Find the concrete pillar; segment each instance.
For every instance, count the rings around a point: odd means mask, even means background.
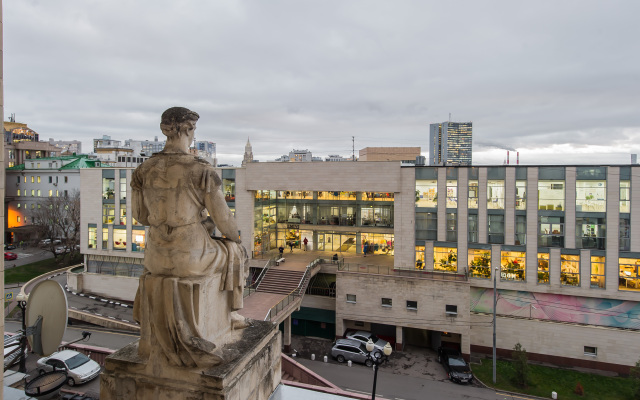
[[[291,315],[289,315],[284,321],[284,329],[283,338],[284,352],[288,354],[291,350]]]
[[[403,349],[403,327],[401,326],[396,326],[396,339],[395,350],[398,351],[402,351]]]

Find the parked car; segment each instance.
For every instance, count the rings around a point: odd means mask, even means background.
[[[6,333],[4,335],[5,346],[4,349],[4,367],[6,368],[10,367],[19,361],[20,352],[19,348],[20,346],[20,342],[19,337],[14,334]],[[25,347],[24,355],[26,358],[27,354],[27,350]]]
[[[68,247],[64,246],[59,246],[54,249],[55,254],[61,254],[70,252],[70,250]]]
[[[464,359],[458,350],[444,347],[440,347],[438,350],[438,361],[441,362],[450,380],[459,383],[469,383],[473,381],[473,374],[469,365]]]
[[[366,356],[370,353],[366,350],[366,346],[359,341],[350,339],[338,339],[332,348],[331,354],[338,362],[342,363],[348,360],[364,364],[368,367],[373,366],[373,361]]]
[[[42,246],[51,244],[51,239],[42,239],[39,244]]]
[[[12,244],[5,244],[4,247],[5,250],[11,250],[16,249],[16,246]]]
[[[18,256],[16,253],[10,252],[4,252],[4,259],[7,260],[15,260],[19,257]]]
[[[384,347],[388,342],[384,340],[377,337],[370,332],[364,331],[347,331],[345,337],[348,339],[356,340],[366,345],[370,338],[374,344],[374,350],[380,350],[382,351]]]
[[[70,386],[87,382],[97,377],[101,370],[100,365],[85,355],[76,351],[70,350],[65,350],[54,353],[50,356],[39,359],[36,364],[40,374],[55,370],[65,370],[67,373],[67,384]]]

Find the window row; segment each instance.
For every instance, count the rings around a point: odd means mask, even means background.
[[[29,180],[31,184],[32,183],[41,183],[41,176],[33,176],[33,175],[29,177],[23,175],[23,183],[27,183]],[[53,176],[48,176],[48,183],[56,183],[56,185],[59,181],[59,177],[55,175],[55,180]],[[63,179],[64,183],[68,183],[68,176],[64,176]],[[21,177],[17,175],[17,183],[21,183]]]
[[[413,300],[406,300],[406,310],[416,311],[418,308],[418,302]],[[381,306],[386,308],[390,308],[393,306],[393,302],[391,298],[386,298],[382,297],[381,300]],[[354,304],[357,303],[357,296],[354,294],[346,294],[346,302]],[[456,312],[458,307],[454,306],[452,307],[456,307]],[[449,307],[451,306],[446,306]]]
[[[576,197],[575,205],[577,212],[606,212],[606,181],[589,181],[576,181],[575,193]],[[538,181],[537,190],[538,210],[565,211],[566,183],[562,180],[546,180]],[[438,180],[416,180],[415,199],[416,207],[437,208],[438,194]],[[487,209],[505,209],[505,180],[487,180],[486,192]],[[517,180],[515,189],[515,210],[526,210],[527,194],[527,180]],[[446,180],[446,197],[445,204],[446,208],[458,208],[458,189],[457,180]],[[622,180],[619,187],[620,195],[620,213],[630,213],[630,181]],[[479,194],[478,180],[468,180],[467,208],[477,210],[480,199]]]
[[[390,192],[366,192],[344,191],[287,191],[265,190],[257,190],[254,197],[258,200],[277,200],[292,199],[303,200],[323,200],[346,201],[354,201],[358,200],[365,201],[394,201],[394,193]],[[228,186],[224,191],[226,196],[228,187],[228,195],[234,194]]]
[[[575,248],[582,249],[593,249],[606,250],[606,218],[578,217],[575,221]],[[565,216],[538,216],[538,247],[565,247]],[[438,240],[437,235],[438,231],[437,212],[417,212],[415,220],[416,240]],[[487,219],[487,244],[505,244],[505,216],[501,214],[488,214]],[[629,251],[631,242],[630,233],[630,216],[619,217],[619,227],[618,232],[619,242],[618,249],[622,251]],[[527,241],[526,227],[527,223],[525,215],[515,215],[514,245],[525,245]],[[445,241],[452,242],[458,242],[457,225],[457,213],[446,213],[446,234]],[[468,232],[467,239],[468,243],[479,243],[478,230],[478,214],[469,214],[467,218],[467,228]]]
[[[93,226],[88,226],[88,249],[100,249],[105,250],[109,249],[109,228],[100,228]],[[133,252],[144,252],[146,245],[146,232],[144,228],[140,229],[133,229],[131,232],[131,246],[130,250]],[[127,231],[124,229],[112,229],[113,233],[111,239],[111,249],[116,250],[123,251],[127,250]]]
[[[580,255],[560,254],[560,274],[556,277],[550,276],[549,261],[549,253],[538,253],[538,263],[535,280],[539,284],[549,284],[553,279],[557,279],[560,284],[567,286],[581,286],[580,265]],[[502,281],[526,281],[526,263],[525,252],[509,251],[501,251],[500,257],[499,276]],[[619,258],[618,263],[619,277],[618,286],[620,290],[640,291],[640,259],[632,258]],[[491,256],[491,249],[468,249],[468,275],[473,278],[492,279]],[[457,262],[458,256],[456,248],[434,247],[433,270],[453,273],[464,272],[465,268],[460,269]],[[590,259],[589,287],[605,289],[605,257],[592,255]],[[425,269],[425,246],[415,246],[415,269]]]
[[[43,197],[40,189],[23,190],[19,189],[17,191],[17,196],[21,196],[28,197],[30,193],[30,197]],[[68,190],[57,190],[50,189],[48,192],[48,197],[60,197],[61,193],[64,197],[68,197]]]
[[[393,227],[394,209],[393,205],[383,205],[377,206],[369,205],[347,206],[307,204],[281,204],[258,207],[254,209],[254,224],[265,226],[281,223],[348,226],[368,226]]]

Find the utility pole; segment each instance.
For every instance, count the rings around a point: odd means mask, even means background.
[[[496,384],[496,317],[497,295],[497,279],[498,267],[495,267],[494,272],[494,284],[493,293],[494,297],[493,306],[493,383]]]

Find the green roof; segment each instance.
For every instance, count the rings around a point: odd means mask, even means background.
[[[100,162],[100,160],[89,159],[87,155],[77,155],[75,156],[68,156],[52,157],[32,159],[28,159],[27,163],[28,162],[59,161],[67,161],[72,160],[71,162],[65,165],[60,168],[54,168],[60,170],[68,170],[88,168],[96,168],[96,162]],[[26,169],[25,164],[21,164],[13,167],[6,168],[7,171],[21,171]],[[53,168],[39,168],[42,169],[55,169]]]

